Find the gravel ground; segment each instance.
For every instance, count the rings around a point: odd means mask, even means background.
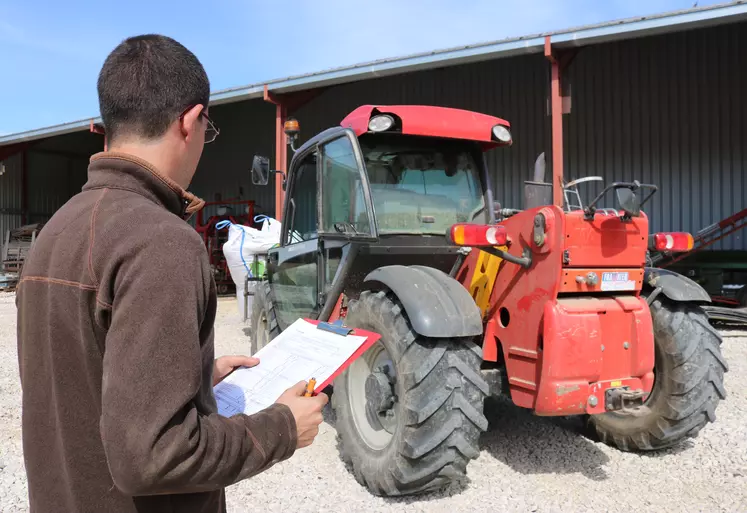
[[[491,405],[488,414],[493,428],[483,438],[481,456],[468,467],[469,481],[455,490],[423,497],[391,500],[375,497],[359,486],[339,458],[332,415],[328,415],[313,446],[299,451],[292,459],[228,489],[229,511],[311,512],[318,511],[426,511],[431,512],[528,511],[539,512],[580,511],[710,511],[747,512],[747,332],[726,331],[723,350],[731,369],[726,376],[727,399],[717,409],[717,422],[706,427],[697,438],[677,448],[653,455],[625,454],[579,435],[574,420],[537,418],[502,401]],[[0,511],[4,513],[27,511],[27,495],[21,447],[19,383],[16,354],[15,308],[12,295],[0,293]],[[219,355],[248,351],[248,343],[233,300],[220,300],[215,352]]]

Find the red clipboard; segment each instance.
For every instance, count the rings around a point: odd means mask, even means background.
[[[314,396],[332,383],[334,379],[344,372],[354,361],[362,355],[375,343],[381,338],[380,334],[364,330],[350,328],[344,325],[343,328],[351,331],[346,334],[342,334],[331,332],[336,336],[346,337],[349,336],[357,336],[366,337],[366,339],[356,351],[326,380],[321,383],[317,383],[314,392]],[[303,320],[315,326],[319,329],[319,325],[322,321],[308,319]]]

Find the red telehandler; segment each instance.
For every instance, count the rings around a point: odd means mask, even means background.
[[[497,220],[485,152],[512,145],[510,123],[495,117],[461,110],[426,106],[361,106],[338,125],[320,133],[297,149],[282,183],[286,190],[280,247],[270,250],[266,277],[254,301],[251,344],[255,352],[301,316],[379,332],[383,338],[334,381],[332,399],[343,459],[351,464],[357,480],[376,494],[389,496],[418,493],[445,485],[465,475],[468,462],[479,455],[479,436],[488,426],[482,404],[488,395],[505,394],[517,405],[545,416],[584,415],[602,441],[624,450],[657,450],[697,434],[714,417],[717,406],[725,396],[723,376],[728,367],[720,352],[721,337],[710,325],[702,307],[711,300],[701,287],[679,274],[644,266],[649,244],[668,243],[667,251],[685,250],[693,239],[686,234],[649,234],[648,218],[640,209],[657,188],[636,182],[611,184],[588,205],[566,210],[551,204],[550,184],[528,181],[523,209],[498,209],[503,216]],[[263,186],[274,174],[267,159],[256,155],[252,168],[253,183]],[[602,209],[597,204],[609,192],[616,191],[618,207]],[[292,148],[298,133],[295,120],[288,128]]]

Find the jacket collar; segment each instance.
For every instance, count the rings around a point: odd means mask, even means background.
[[[146,161],[131,154],[116,152],[101,152],[91,156],[88,171],[88,182],[84,185],[83,190],[107,188],[128,190],[145,196],[175,214],[187,219],[204,206],[205,202],[193,194],[185,190],[168,177],[162,174]]]

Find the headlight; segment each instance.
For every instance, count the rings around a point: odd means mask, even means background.
[[[492,130],[494,137],[500,141],[506,143],[511,142],[512,138],[510,131],[504,126],[500,125],[496,125]]]
[[[386,131],[394,125],[394,120],[391,116],[387,115],[378,115],[370,119],[368,126],[369,130],[373,132],[379,132]]]

